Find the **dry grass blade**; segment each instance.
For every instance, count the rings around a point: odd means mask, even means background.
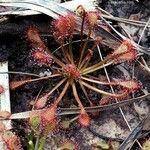
[[[130,147],[134,142],[137,138],[138,140],[138,136],[139,137],[141,132],[144,125],[147,120],[147,118],[148,120],[150,115],[148,114],[149,115],[145,117],[132,131],[128,136],[123,142],[120,146],[118,150],[127,150],[129,147],[130,149]]]
[[[102,15],[105,19],[112,20],[120,22],[127,24],[128,24],[140,27],[145,27],[146,22],[133,20],[121,18],[112,16],[113,15],[110,16],[106,15]],[[149,26],[146,27],[150,28],[150,24]]]
[[[117,109],[115,108],[121,107],[125,105],[127,105],[133,103],[137,101],[144,100],[148,98],[150,98],[150,93],[146,95],[144,95],[139,97],[126,100],[120,102],[107,105],[100,106],[90,107],[85,107],[86,112],[95,112],[108,110],[113,109]],[[60,115],[65,115],[78,114],[80,113],[80,109],[78,108],[60,108],[60,113],[57,114]],[[32,111],[26,111],[28,112],[24,112],[13,114],[11,115],[10,119],[19,119],[28,118],[31,112]],[[35,111],[35,112],[39,112],[42,110],[37,110],[39,111]]]
[[[138,41],[138,45],[139,44],[144,34],[144,33],[150,22],[150,18],[149,18],[142,32]]]
[[[137,138],[136,134],[134,137],[134,141],[133,139],[131,144],[131,142],[128,144],[126,144],[124,143],[128,141],[125,141],[130,139],[131,136],[132,138],[132,133],[131,131],[131,135],[128,136],[126,140],[122,143],[122,148],[121,148],[119,149],[125,148],[123,149],[127,149],[129,146],[129,150],[130,150],[136,141],[137,141],[140,147],[141,148],[142,148],[140,143],[138,142],[136,136]],[[149,71],[149,68],[143,56],[141,56],[141,61],[142,59],[143,65],[138,59],[138,62],[142,68],[143,67],[146,71]],[[145,25],[145,27],[144,27],[142,32],[138,41],[138,45],[139,44],[143,36],[145,31],[149,24],[150,20],[150,17]],[[134,78],[135,70],[135,64],[133,64],[132,71],[132,77],[134,80],[135,76]],[[134,93],[132,93],[133,99],[134,97]]]
[[[111,28],[114,33],[117,34],[118,37],[121,37],[118,39],[123,40],[124,39],[125,41],[126,37],[119,32],[106,20],[104,20],[106,19],[101,16],[101,18],[106,24],[107,25]],[[133,41],[132,41],[136,48],[141,52],[145,54],[150,55],[150,48],[146,48],[141,46]],[[145,27],[146,26],[147,27],[149,23],[146,23]],[[116,43],[118,42],[120,41],[116,41]],[[106,30],[105,32],[107,32]]]
[[[126,123],[126,124],[128,127],[131,132],[131,128],[130,125],[127,120],[121,107],[119,107],[120,112],[123,118]],[[108,73],[106,68],[104,68],[104,69],[108,82],[110,82],[110,77],[109,79]],[[97,46],[100,57],[101,60],[103,60],[103,59],[99,46]],[[115,93],[113,88],[111,84],[110,86],[112,93]],[[141,144],[137,141],[138,144],[141,149]],[[116,100],[116,103],[118,103],[117,97],[115,100]]]
[[[101,11],[103,14],[102,15],[105,19],[117,21],[122,23],[129,24],[140,27],[145,27],[146,23],[147,22],[141,21],[128,19],[124,18],[116,17],[110,14],[110,13],[99,7],[96,8]],[[149,25],[148,27],[150,27]]]
[[[26,72],[19,72],[13,71],[10,71],[6,72],[0,72],[0,74],[7,74],[5,73],[12,74],[16,74],[25,75],[29,76],[40,77],[40,75]]]

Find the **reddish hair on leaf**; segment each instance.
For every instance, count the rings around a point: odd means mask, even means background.
[[[56,40],[62,43],[66,38],[67,37],[71,37],[75,29],[76,23],[76,19],[75,15],[71,14],[67,14],[66,16],[60,16],[57,20],[56,19],[53,23],[55,29],[54,32],[54,36]]]

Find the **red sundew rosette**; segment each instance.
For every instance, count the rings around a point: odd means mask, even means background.
[[[71,64],[66,64],[63,69],[64,74],[67,74],[65,75],[71,78],[76,80],[80,79],[81,76],[80,71],[75,65]]]

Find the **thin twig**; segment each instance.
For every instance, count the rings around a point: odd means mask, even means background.
[[[150,22],[150,17],[146,24],[144,28],[138,41],[138,45],[139,44],[144,34],[144,33]]]
[[[144,33],[150,22],[150,17],[145,26],[146,27],[144,27],[140,37],[138,41],[138,45],[139,44],[144,34]],[[142,149],[142,147],[138,140],[134,140],[132,144],[131,144],[129,149],[131,149],[135,142],[137,142],[141,149]],[[132,71],[132,78],[134,78],[135,70],[135,64],[133,64]],[[143,57],[142,55],[141,58],[145,65],[142,66],[149,68],[147,64],[146,63],[146,62]],[[133,92],[132,95],[133,99],[135,97]],[[141,65],[140,61],[139,62]]]
[[[106,19],[107,19],[120,22],[127,24],[128,24],[140,27],[144,27],[146,23],[146,22],[134,20],[121,18],[112,16],[105,15],[101,15]],[[146,26],[149,28],[150,28],[150,26]]]
[[[119,107],[119,109],[123,117],[123,118],[125,121],[130,131],[132,131],[132,130],[127,120],[121,107]],[[97,45],[97,47],[100,57],[100,58],[103,62],[103,59],[100,49],[99,45]],[[110,79],[107,72],[107,70],[104,66],[104,69],[108,82],[110,82]],[[113,88],[110,84],[110,86],[112,93],[115,93]],[[138,145],[141,147],[141,145],[137,140]],[[116,103],[118,103],[117,97],[115,100],[116,100]]]
[[[146,23],[147,22],[141,21],[128,19],[124,18],[116,17],[111,14],[103,9],[99,7],[96,8],[105,14],[102,14],[102,18],[103,16],[106,20],[107,19],[120,22],[124,23],[129,24],[140,27],[145,27]],[[150,26],[148,26],[146,27],[150,27]]]
[[[144,65],[139,61],[137,61],[143,69],[150,73],[150,68]]]
[[[0,74],[15,74],[26,75],[30,76],[41,77],[40,75],[32,73],[23,72],[9,71],[7,72],[0,72]]]
[[[147,97],[147,99],[150,98],[150,93],[146,94],[148,95],[144,95],[139,97],[126,100],[118,102],[119,103],[115,103],[101,106],[85,107],[84,107],[87,112],[95,112],[108,110],[112,109],[116,109],[116,108],[124,106],[138,101],[145,100]],[[59,111],[58,116],[66,115],[79,114],[80,112],[80,108],[60,108],[60,113]],[[10,118],[8,119],[26,119],[30,117],[30,114],[35,111],[25,111],[27,112],[24,112],[12,114]],[[45,110],[43,109],[39,110],[34,110],[36,111],[35,112],[39,112]]]

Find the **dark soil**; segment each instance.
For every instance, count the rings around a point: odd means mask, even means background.
[[[19,17],[10,17],[7,22],[3,22],[0,26],[0,62],[7,61],[9,62],[9,71],[15,71],[32,73],[39,74],[46,71],[52,71],[46,67],[41,67],[36,64],[29,56],[31,48],[30,45],[26,39],[25,33],[29,26],[36,26],[39,30],[41,34],[50,34],[51,36],[52,31],[51,24],[50,26],[51,20],[48,16],[42,15],[37,16]],[[31,110],[32,105],[30,105],[31,100],[34,100],[42,88],[41,94],[48,89],[51,83],[47,83],[46,81],[39,81],[41,82],[36,82],[28,84],[22,87],[15,91],[11,91],[11,107],[12,113],[21,112]],[[130,1],[125,1],[113,0],[115,1],[107,0],[100,1],[100,6],[104,9],[108,11],[113,15],[125,18],[128,18],[132,14],[139,13],[141,10],[144,15],[149,17],[148,11],[147,0],[138,3],[133,0],[129,2]],[[149,74],[143,74],[146,76],[141,75],[140,71],[136,73],[136,77],[142,81],[143,86],[149,89],[150,85],[149,79],[150,80]],[[24,135],[24,128],[27,127],[25,122],[19,121],[14,122],[14,126],[19,134]],[[43,39],[50,49],[55,50],[57,46],[52,37],[45,37],[44,35]],[[113,77],[123,78],[123,74],[115,68],[108,73]],[[29,76],[10,74],[10,81],[22,79],[25,79]],[[147,35],[145,40],[141,42],[141,45],[148,47],[150,42],[150,36]],[[94,93],[90,93],[90,97],[94,100],[98,98],[101,99]],[[74,131],[70,132],[66,137],[73,137],[77,127],[76,127]],[[118,122],[117,118],[116,121],[121,124],[123,123],[120,118]],[[18,124],[20,124],[20,130],[18,130]],[[99,59],[99,55],[98,57],[94,59]],[[22,141],[24,144],[24,137]],[[114,21],[113,24],[117,24]],[[69,107],[67,101],[66,103]],[[118,112],[116,110],[116,115]],[[110,113],[112,112],[108,112],[108,114]],[[103,72],[100,73],[104,74]]]
[[[7,32],[3,32],[1,37],[0,38],[1,43],[0,54],[0,61],[9,61],[9,71],[16,71],[32,73],[38,74],[41,72],[43,72],[48,69],[45,67],[40,67],[36,65],[33,65],[34,62],[29,58],[29,53],[31,49],[30,45],[27,41],[25,34],[28,27],[31,26],[36,25],[39,18],[43,19],[43,15],[38,17],[28,18],[29,19],[23,18],[16,18],[10,19],[10,22],[3,25],[2,26],[2,31],[4,27]],[[29,102],[34,98],[32,97],[36,96],[40,89],[42,88],[40,82],[38,82],[33,84],[27,85],[22,88],[21,88],[15,92],[11,92],[11,100],[12,112],[21,112],[27,110],[29,110]],[[11,75],[10,73],[10,81],[13,80],[18,80],[22,78],[27,78],[27,76],[17,75]],[[44,21],[47,19],[47,26],[49,26],[48,24],[48,20],[44,15]],[[11,32],[6,29],[11,27],[12,35]],[[18,30],[18,26],[20,27]]]

